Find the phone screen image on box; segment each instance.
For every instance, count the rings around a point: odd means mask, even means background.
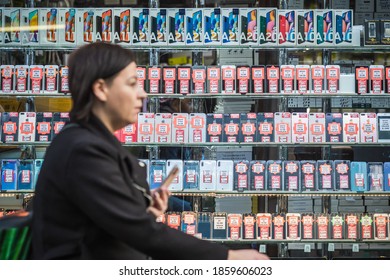
[[[247,41],[256,41],[257,39],[257,10],[253,10],[247,13]]]
[[[180,14],[178,11],[175,15],[175,38],[176,42],[184,42],[185,38],[185,36],[183,36],[184,30],[184,14]]]
[[[47,13],[47,28],[46,35],[47,41],[52,42],[56,42],[56,33],[57,15],[57,10],[54,9]]]
[[[120,17],[120,29],[119,27],[120,32],[119,37],[120,35],[120,41],[123,42],[130,42],[130,35],[129,37],[130,29],[130,10],[126,10],[126,11],[121,12]]]
[[[331,12],[326,12],[323,16],[323,25],[324,41],[326,42],[333,43],[333,13]]]
[[[237,42],[238,40],[238,14],[234,14],[233,12],[230,12],[229,15],[228,25],[229,39],[232,42]]]
[[[15,42],[20,42],[20,10],[18,9],[16,10],[11,12],[10,16],[11,18],[11,40]]]
[[[276,12],[274,9],[266,14],[266,40],[270,42],[276,42],[276,15],[275,17]]]
[[[193,19],[192,17],[193,22],[192,27],[193,27],[192,32],[193,30],[193,41],[195,42],[199,42],[201,41],[202,27],[202,11],[198,11],[193,14]]]
[[[65,17],[65,40],[69,42],[74,42],[75,40],[74,36],[75,30],[75,18],[74,13],[70,12],[66,12]]]
[[[305,38],[307,42],[314,42],[314,32],[313,15],[313,11],[311,11],[304,14],[304,30]]]
[[[102,17],[102,40],[108,42],[112,41],[111,40],[112,22],[112,11],[110,10],[106,10],[108,11],[103,12]]]
[[[84,15],[83,30],[84,32],[83,36],[84,42],[92,42],[93,26],[93,12],[85,12]]]
[[[139,41],[142,42],[147,42],[148,23],[148,15],[145,15],[142,11],[139,15],[139,25],[138,23],[139,29]]]
[[[286,40],[289,42],[295,42],[295,13],[296,12],[292,11],[286,14]]]
[[[351,12],[349,11],[344,13],[343,12],[342,23],[342,27],[343,41],[351,43],[352,41],[352,27],[351,16]]]
[[[161,15],[163,14],[159,13],[157,15],[157,41],[160,42],[166,42],[166,26],[167,28],[166,21],[166,15]]]
[[[38,42],[38,10],[35,10],[31,12],[30,11],[29,16],[30,33],[29,36],[30,42]]]
[[[215,14],[217,13],[212,12],[210,18],[210,31],[211,35],[210,37],[211,41],[217,42],[220,41],[220,33],[221,27],[220,18],[220,14]]]

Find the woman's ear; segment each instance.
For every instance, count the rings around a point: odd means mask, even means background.
[[[98,79],[93,83],[92,88],[93,92],[97,99],[98,100],[103,102],[107,101],[107,94],[108,92],[106,82],[102,79]]]

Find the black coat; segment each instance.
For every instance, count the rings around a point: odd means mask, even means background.
[[[146,180],[146,168],[122,146],[119,142],[97,118],[93,117],[88,124],[67,126],[53,141],[47,151],[37,184],[33,208],[34,212],[33,223],[33,256],[37,259],[145,259],[149,257],[156,259],[226,259],[228,249],[222,246],[198,239],[156,222],[154,216],[145,212],[150,203],[147,197],[150,192]]]

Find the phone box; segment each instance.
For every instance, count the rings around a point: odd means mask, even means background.
[[[344,127],[343,132],[343,142],[348,143],[358,143],[360,140],[360,117],[359,113],[343,113],[343,121]]]
[[[235,160],[234,163],[234,179],[233,190],[241,191],[245,191],[249,190],[249,184],[250,186],[249,177],[249,161],[245,160],[239,161]]]
[[[239,38],[240,34],[240,30],[239,9],[235,8],[223,8],[221,9],[222,15],[222,45],[233,46],[237,46],[240,42]]]
[[[189,143],[202,143],[206,142],[206,114],[202,113],[191,113],[189,116]]]
[[[296,93],[301,94],[305,94],[310,93],[310,66],[308,65],[297,65],[295,66],[296,78]]]
[[[274,113],[258,113],[257,116],[257,122],[258,132],[258,137],[256,142],[274,142]]]
[[[44,87],[44,92],[47,93],[58,93],[59,77],[59,66],[57,65],[45,65],[44,68],[44,82],[45,80]]]
[[[18,138],[18,142],[34,142],[35,140],[35,133],[36,117],[36,113],[34,112],[20,112],[19,115],[19,127]]]
[[[258,45],[259,31],[258,32],[259,27],[258,20],[259,20],[258,13],[258,9],[256,8],[241,8],[239,12],[240,14],[241,27],[240,32],[240,45],[244,46],[249,45],[253,45],[257,46]]]
[[[382,65],[371,65],[369,66],[370,72],[370,93],[375,94],[380,94],[384,93],[384,66]]]
[[[15,70],[15,66],[13,65],[2,65],[0,66],[1,74],[1,92],[4,93],[13,93],[15,88],[15,82],[14,84],[15,76],[14,77]]]
[[[251,89],[252,93],[256,94],[260,94],[265,93],[265,67],[263,66],[252,66],[251,69]]]
[[[360,162],[352,161],[350,167],[351,165],[351,190],[357,192],[366,191],[368,190],[367,171],[367,163],[365,162]]]
[[[309,136],[308,129],[308,123],[309,119],[307,113],[296,113],[294,112],[291,119],[292,123],[292,142],[297,143],[307,143],[308,141]]]
[[[359,229],[359,216],[356,214],[345,214],[345,236],[343,236],[347,239],[351,239],[355,240],[359,239],[360,234]]]
[[[208,66],[207,69],[207,93],[214,94],[218,94],[222,92],[221,85],[221,67],[219,66]]]
[[[390,191],[390,162],[385,162],[384,165],[384,191]]]
[[[285,214],[272,214],[272,227],[273,239],[276,240],[281,240],[285,239],[285,231],[286,233],[285,226]]]
[[[223,65],[221,66],[222,86],[222,94],[229,94],[236,93],[236,66],[234,65]]]
[[[274,8],[260,8],[259,10],[258,8],[259,18],[259,44],[262,46],[276,46],[278,41],[278,23],[279,25],[278,16],[278,10]]]
[[[268,160],[267,163],[267,171],[266,175],[268,184],[267,189],[270,191],[283,191],[282,173],[283,172],[282,161],[278,160],[274,161],[275,160]]]
[[[76,30],[78,30],[78,21],[76,20],[77,16],[77,10],[73,8],[59,8],[58,11],[58,15],[59,19],[58,21],[60,25],[64,26],[64,28],[59,28],[59,43],[57,43],[61,46],[68,47],[76,47],[78,42],[77,41]]]
[[[204,45],[216,46],[221,45],[222,39],[222,20],[221,9],[219,8],[211,8],[209,9],[203,9],[204,17],[204,31],[203,35],[204,41]]]
[[[241,137],[240,124],[240,114],[224,114],[223,125],[222,138],[222,142],[232,143],[233,142],[238,142]]]
[[[296,82],[295,78],[296,74],[295,71],[295,66],[293,65],[281,65],[280,67],[281,87],[281,93],[284,94],[288,94],[295,93],[296,91]]]
[[[365,39],[364,44],[365,46],[372,45],[380,45],[381,43],[381,27],[380,20],[365,20],[364,25]]]
[[[219,191],[233,191],[233,168],[233,161],[231,160],[218,160],[217,163],[216,175],[217,177],[216,186],[216,190]]]
[[[389,229],[388,225],[389,221],[389,217],[388,214],[375,214],[373,215],[374,223],[374,239],[377,240],[388,240],[389,238]]]
[[[40,35],[41,29],[39,25],[39,10],[35,8],[36,9],[22,9],[21,12],[21,43],[24,45],[32,46],[36,46],[40,45]]]
[[[204,66],[193,66],[192,69],[192,93],[197,94],[201,94],[206,92],[206,67]]]
[[[113,35],[112,33],[113,41],[116,45],[117,44],[125,46],[129,46],[131,43],[131,34],[133,34],[133,23],[131,20],[131,9],[127,8],[115,8],[117,9],[113,9]]]
[[[150,189],[155,189],[159,187],[163,182],[166,176],[166,161],[164,160],[150,160],[149,173],[149,179]]]
[[[340,66],[338,65],[326,65],[326,93],[330,93],[331,94],[340,92]]]
[[[18,134],[19,120],[19,116],[18,112],[3,112],[1,116],[2,118],[2,138],[1,140],[3,143],[14,142],[18,141]]]
[[[331,238],[334,239],[344,239],[345,225],[344,216],[341,214],[334,213],[330,215],[330,224]]]
[[[17,183],[19,162],[16,160],[2,160],[1,163],[1,190],[4,191],[15,191],[17,188]]]
[[[279,22],[278,37],[279,46],[295,46],[297,42],[297,35],[296,37],[297,27],[296,29],[297,24],[295,10],[278,10],[278,18]]]
[[[147,87],[147,71],[145,66],[137,66],[136,70],[138,86],[140,90],[144,90],[145,92],[148,90]]]
[[[384,190],[383,177],[383,163],[381,162],[370,162],[367,164],[368,170],[368,190],[371,191],[382,191]]]
[[[226,239],[227,237],[227,214],[225,213],[218,213],[218,212],[212,214],[212,238],[215,239]]]
[[[59,17],[57,8],[40,8],[39,13],[39,20],[40,34],[39,44],[42,46],[55,46],[58,44],[59,36]]]
[[[172,143],[188,143],[189,126],[188,121],[188,114],[186,113],[173,113],[172,116]]]
[[[53,120],[52,125],[53,123],[52,135],[52,139],[60,132],[67,122],[69,122],[69,113],[67,112],[57,112],[53,113]]]
[[[15,65],[15,93],[28,93],[29,91],[29,66],[27,65]]]
[[[34,177],[33,188],[35,189],[39,174],[43,163],[43,159],[35,159],[34,162]]]
[[[242,215],[240,214],[228,214],[227,217],[228,230],[227,239],[230,240],[238,240],[242,238]]]
[[[168,9],[168,18],[167,22],[168,26],[168,45],[173,46],[184,46],[186,42],[186,9]]]
[[[280,75],[279,70],[279,66],[266,66],[267,78],[267,92],[271,94],[275,94],[279,93],[279,88],[280,78],[279,80]]]
[[[317,185],[318,185],[317,189],[320,191],[333,191],[334,187],[334,165],[333,161],[329,160],[319,160],[318,159],[316,168],[317,170],[317,177],[318,175],[317,181]]]
[[[37,112],[36,115],[36,126],[35,141],[38,142],[50,142],[52,139],[52,133],[53,125],[52,127],[53,113],[51,112]]]
[[[326,46],[333,46],[334,44],[334,10],[315,10],[316,29],[315,32],[316,44],[321,47]]]
[[[309,130],[308,135],[309,139],[308,142],[311,143],[319,143],[324,142],[326,141],[325,124],[325,114],[323,113],[309,113]]]
[[[95,41],[99,42],[100,41],[108,43],[111,43],[113,40],[113,13],[112,9],[108,8],[109,9],[103,8],[97,8],[99,9],[94,9],[95,15],[96,26],[96,30]]]
[[[78,30],[76,30],[77,34],[77,40],[78,44],[86,44],[96,42],[94,41],[102,41],[102,20],[100,12],[97,11],[100,9],[77,9],[77,20]],[[97,12],[100,15],[96,15]],[[97,36],[100,38],[97,40]]]
[[[330,231],[329,218],[328,214],[316,214],[315,217],[316,235],[316,239],[330,239]]]
[[[250,213],[247,213],[243,214],[243,221],[242,238],[245,239],[256,239],[256,230],[257,226],[256,222],[256,218],[255,214]]]
[[[290,143],[292,142],[291,135],[291,113],[287,112],[277,112],[276,111],[274,121],[275,119],[275,142],[278,143]]]
[[[323,65],[311,65],[311,92],[315,94],[320,94],[325,93],[325,66]]]
[[[335,22],[334,41],[336,46],[351,46],[353,37],[352,39],[353,34],[352,30],[353,24],[353,14],[352,10],[335,10],[334,12]]]
[[[250,167],[249,171],[250,175],[250,181],[249,190],[254,191],[263,191],[267,189],[266,165],[266,161],[258,160],[252,160],[250,163]]]
[[[355,76],[356,80],[355,85],[356,93],[359,94],[365,94],[369,93],[369,67],[367,66],[356,66],[355,69]]]
[[[240,116],[240,126],[241,130],[239,134],[239,142],[248,143],[252,143],[257,141],[257,117],[256,113],[241,113]]]
[[[300,162],[298,161],[283,161],[284,179],[284,189],[287,191],[299,191],[301,190],[300,181],[301,172],[300,171]]]
[[[236,84],[237,93],[239,93],[243,95],[246,94],[251,93],[251,68],[248,66],[237,66],[236,73],[236,80],[237,86]]]
[[[137,141],[137,128],[138,124],[137,123],[133,123],[126,126],[121,129],[120,142],[127,144],[128,143],[136,143]]]
[[[203,24],[203,9],[193,8],[191,9],[186,9],[186,45],[191,46],[202,46],[203,44],[203,33],[204,29]]]
[[[374,237],[374,227],[373,222],[374,222],[372,214],[366,214],[368,213],[364,214],[361,214],[360,219],[360,238],[364,240],[365,239],[373,239]]]
[[[3,9],[4,19],[4,26],[3,41],[4,45],[9,45],[16,46],[21,45],[21,36],[22,38],[21,29],[21,9],[9,8],[5,8]]]
[[[390,142],[390,113],[379,113],[377,114],[378,124],[378,142],[385,143],[386,143]]]
[[[147,87],[147,92],[150,94],[156,94],[161,93],[161,86],[162,68],[159,66],[149,66],[147,70],[148,70]]]
[[[59,92],[62,93],[69,93],[70,89],[69,88],[69,67],[67,66],[60,66],[60,68],[59,75],[60,73],[59,80],[60,78],[59,87]]]
[[[286,216],[286,239],[289,240],[300,240],[301,238],[301,214],[295,213],[287,213]]]
[[[300,46],[314,46],[315,44],[315,28],[316,22],[314,16],[314,10],[298,10],[296,11],[297,23],[297,28],[296,26],[297,34],[297,45]]]
[[[343,133],[342,129],[343,125],[343,117],[341,113],[326,113],[326,142],[342,142]]]
[[[187,234],[192,235],[194,235],[198,232],[196,231],[197,225],[197,213],[193,212],[186,211],[182,212],[181,227],[181,231]]]
[[[350,182],[351,178],[350,173],[350,161],[348,160],[335,160],[334,163],[334,167],[335,173],[334,171],[335,177],[335,190],[346,191],[350,191],[351,189]]]
[[[150,44],[150,32],[149,13],[149,9],[139,8],[138,8],[130,10],[132,11],[132,22],[131,22],[133,27],[132,34],[132,45],[135,46],[146,46]]]
[[[211,239],[211,231],[212,219],[212,215],[211,213],[201,212],[199,213],[197,213],[197,223],[198,221],[197,228],[197,233],[201,239]]]
[[[301,232],[301,239],[314,239],[315,237],[315,225],[314,227],[315,218],[313,214],[309,213],[306,213],[301,215],[301,223],[302,227]]]
[[[166,46],[168,41],[168,28],[167,19],[168,21],[167,13],[167,9],[157,9],[153,8],[149,10],[150,18],[149,16],[150,32],[150,45],[153,46]]]
[[[182,66],[178,66],[177,69],[177,93],[184,95],[191,93],[191,84],[192,68],[190,67]]]
[[[317,190],[316,185],[317,187],[316,181],[317,183],[317,170],[316,161],[312,161],[308,160],[309,161],[301,161],[300,165],[301,167],[301,189],[303,192],[308,191],[315,191]]]
[[[168,94],[172,94],[177,93],[177,82],[176,67],[169,66],[165,66],[162,70],[163,71],[162,86],[162,93]]]
[[[168,187],[170,191],[182,191],[183,189],[183,161],[181,160],[176,160],[170,159],[166,161],[166,175],[168,176],[172,170],[175,166],[179,169],[178,174],[173,180],[169,187]]]
[[[33,94],[40,94],[44,92],[44,66],[42,65],[30,65],[29,70],[29,80],[30,78],[29,85],[29,91]]]
[[[272,215],[268,213],[257,213],[256,216],[257,231],[256,235],[257,239],[264,240],[268,240],[272,239],[273,235],[272,234]]]
[[[34,160],[30,159],[26,159],[24,160],[20,160],[19,163],[18,178],[17,183],[18,181],[17,189],[20,190],[33,190],[34,188]]]
[[[138,142],[143,143],[151,143],[155,142],[155,136],[154,138],[155,130],[154,120],[155,116],[154,113],[139,113],[138,116],[138,134],[137,136]]]
[[[381,31],[381,45],[390,45],[390,20],[388,19],[383,19],[380,21]]]
[[[207,129],[206,142],[222,142],[223,139],[222,134],[223,118],[223,114],[207,114]]]
[[[168,212],[166,215],[166,223],[168,227],[178,230],[180,230],[181,222],[181,213],[172,212]]]
[[[385,69],[385,93],[390,93],[390,66],[386,66]]]
[[[199,190],[208,191],[215,191],[216,189],[216,182],[217,178],[216,173],[216,161],[214,160],[201,160],[200,163],[200,179]]]
[[[199,168],[199,161],[189,160],[185,160],[183,163],[183,190],[195,190],[199,189],[199,177],[200,173]]]

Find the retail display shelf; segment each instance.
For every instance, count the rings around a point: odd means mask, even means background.
[[[271,240],[249,239],[229,240],[227,239],[209,239],[209,241],[221,243],[238,243],[242,244],[249,243],[278,244],[285,243],[299,243],[303,244],[318,243],[350,243],[371,244],[369,243],[382,244],[384,243],[389,244],[390,240],[381,240],[369,239],[365,240],[343,239],[314,239],[292,240]]]
[[[55,93],[41,93],[37,94],[27,93],[0,93],[0,98],[71,98],[71,94]]]
[[[198,196],[221,197],[229,197],[252,196],[293,196],[297,197],[304,196],[327,196],[341,197],[360,196],[385,197],[390,197],[390,192],[381,191],[383,192],[373,191],[358,192],[354,191],[312,191],[308,192],[280,191],[245,191],[241,192],[235,191],[210,191],[188,190],[183,191],[172,191],[172,195],[183,196]]]

